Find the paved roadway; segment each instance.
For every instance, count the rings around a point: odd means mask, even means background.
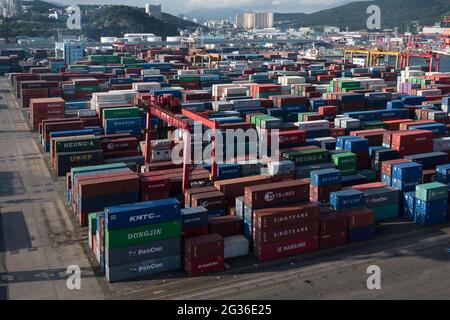
[[[24,115],[11,95],[5,78],[0,77],[0,210],[1,214],[0,243],[0,272],[8,272],[0,277],[0,298],[19,299],[59,299],[102,298],[103,294],[91,269],[89,261],[80,243],[84,242],[84,236],[75,230],[65,210],[63,203],[56,190],[61,186],[61,181],[57,182],[50,175],[38,146],[27,126]],[[68,290],[66,286],[67,269],[68,265],[78,265],[86,279],[82,283],[82,290]]]
[[[80,229],[73,222],[63,200],[64,181],[49,172],[47,164],[48,158],[41,153],[36,140],[36,134],[29,132],[23,112],[19,109],[4,78],[0,78],[0,288],[0,299],[217,299],[397,299],[450,298],[450,226],[423,228],[407,222],[390,222],[378,227],[378,238],[371,241],[260,264],[251,256],[227,261],[227,271],[190,279],[181,271],[123,283],[107,284],[102,276],[96,276],[94,259],[87,249],[86,229]],[[66,286],[66,270],[69,265],[79,265],[82,270],[81,290],[68,290]],[[366,286],[366,268],[373,263],[381,268],[381,290],[368,290]]]

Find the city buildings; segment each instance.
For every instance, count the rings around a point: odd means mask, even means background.
[[[243,13],[238,13],[236,16],[236,28],[241,29],[258,29],[273,28],[273,12],[245,12]]]
[[[0,3],[0,14],[4,17],[15,17],[21,14],[23,5],[22,4],[22,0],[1,0]]]
[[[73,64],[75,61],[82,60],[84,55],[84,45],[78,42],[56,42],[55,45],[55,53],[57,58],[61,58],[64,59],[66,64]]]

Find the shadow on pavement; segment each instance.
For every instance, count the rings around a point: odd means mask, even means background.
[[[23,249],[28,249],[32,247],[32,245],[29,233],[23,213],[20,211],[16,212],[2,213],[3,226],[4,242],[4,252],[15,251]]]

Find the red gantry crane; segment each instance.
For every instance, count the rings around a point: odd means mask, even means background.
[[[163,95],[161,96],[152,96],[150,100],[144,101],[144,110],[147,112],[146,117],[145,140],[146,145],[145,160],[145,165],[146,171],[151,161],[151,146],[150,129],[151,117],[155,117],[165,122],[172,127],[189,131],[192,125],[191,121],[184,119],[173,112],[179,105],[179,101],[171,95]],[[219,127],[217,122],[208,119],[196,113],[181,108],[181,114],[189,119],[213,130],[213,134],[211,140],[212,147],[211,156],[211,177],[214,182],[217,176],[217,165],[215,157],[215,139],[216,131]],[[187,158],[191,153],[186,151],[190,149],[190,139],[186,139],[184,135],[183,164],[182,193],[189,188],[189,177],[190,163],[191,159]],[[171,143],[173,137],[170,135]]]
[[[417,58],[421,58],[425,59],[429,61],[429,72],[433,72],[433,69],[438,72],[439,72],[440,68],[440,55],[437,53],[431,51],[427,51],[425,52],[402,52],[400,56],[400,69],[404,69],[405,67],[410,66],[412,57]],[[435,68],[433,68],[434,63],[435,61]]]

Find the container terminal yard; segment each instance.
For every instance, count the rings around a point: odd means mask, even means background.
[[[91,53],[69,64],[51,55],[38,65],[23,64],[22,49],[1,49],[0,60],[0,268],[0,299],[448,299],[450,295],[450,232],[448,199],[450,182],[450,139],[449,135],[450,75],[437,52],[390,52],[368,48],[347,48],[331,60],[301,56],[297,51],[260,49],[248,52],[220,47],[213,49],[177,47],[138,48],[117,43],[111,53]],[[381,270],[381,287],[371,291],[368,280],[372,266]],[[380,57],[394,57],[392,64],[382,62]],[[427,63],[413,64],[415,58],[423,59]]]

